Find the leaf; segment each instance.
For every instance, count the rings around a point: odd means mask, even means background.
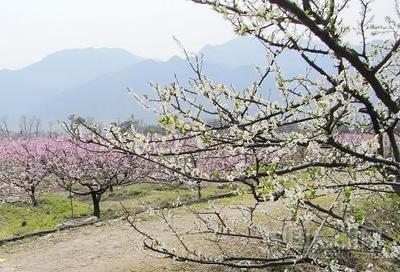
[[[0,263],[2,263],[6,261],[6,259],[0,258]]]

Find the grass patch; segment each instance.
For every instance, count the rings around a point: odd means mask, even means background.
[[[65,192],[55,192],[44,195],[39,198],[39,206],[33,207],[27,203],[0,204],[0,239],[8,238],[35,232],[54,229],[59,224],[67,219],[71,218],[71,213],[70,200]],[[121,215],[125,212],[120,203],[121,201],[130,212],[137,212],[143,210],[142,206],[144,205],[156,208],[170,205],[178,200],[182,202],[190,200],[196,199],[197,195],[197,190],[186,187],[169,186],[160,184],[156,184],[140,183],[122,187],[115,187],[114,191],[105,193],[102,198],[100,203],[102,219],[114,218]],[[81,197],[75,196],[73,200],[74,212],[75,217],[91,216],[92,212],[92,202],[90,196],[85,196]],[[205,197],[212,195],[230,192],[231,188],[221,188],[216,185],[211,185],[202,189],[202,196]]]
[[[102,218],[109,218],[121,215],[124,211],[120,203],[121,203],[132,213],[141,211],[143,205],[157,208],[171,205],[178,202],[184,202],[197,199],[197,190],[189,187],[175,186],[169,186],[161,184],[149,184],[144,183],[142,184],[134,184],[129,186],[114,188],[114,192],[107,192],[102,198],[101,204],[102,214]],[[219,194],[230,192],[231,188],[227,187],[223,188],[213,184],[201,189],[202,197],[206,197]],[[90,198],[84,199],[90,203]]]
[[[71,217],[70,201],[66,196],[54,195],[49,194],[39,198],[39,206],[33,207],[28,204],[23,203],[13,204],[0,204],[0,239],[41,231],[54,229],[58,224]],[[87,216],[91,211],[90,206],[84,203],[74,200],[74,210],[75,216]]]

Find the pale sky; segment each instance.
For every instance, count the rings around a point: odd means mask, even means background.
[[[172,36],[176,36],[186,48],[195,52],[207,44],[220,44],[226,42],[234,37],[230,24],[208,7],[194,4],[187,0],[19,0],[0,0],[0,69],[17,69],[37,61],[53,52],[69,48],[104,47],[124,48],[134,54],[148,58],[166,59],[174,55],[179,54],[180,50]],[[394,7],[393,0],[377,0],[374,9],[378,13],[378,18],[381,22],[386,14],[394,14]],[[348,11],[348,19],[355,22],[358,16],[357,11]]]
[[[6,68],[11,69],[20,68],[38,60],[53,52],[68,48],[105,47],[124,48],[137,55],[150,58],[166,59],[181,52],[179,48],[171,36],[175,35],[189,50],[197,51],[206,44],[218,44],[223,43],[233,38],[233,33],[230,24],[208,7],[197,5],[185,0],[20,0],[0,0],[0,69]]]

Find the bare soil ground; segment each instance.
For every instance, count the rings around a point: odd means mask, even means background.
[[[156,257],[149,251],[138,250],[142,244],[142,238],[127,222],[120,219],[115,219],[88,226],[57,232],[46,236],[22,241],[5,245],[0,249],[0,272],[59,272],[63,271],[80,272],[109,272],[148,271],[214,271],[214,268],[194,266],[185,264],[177,264],[168,259]],[[155,234],[167,243],[173,245],[178,242],[169,233],[166,226],[155,219],[140,222],[142,228]],[[178,227],[186,228],[188,223],[193,221],[190,215],[182,213],[176,222]]]
[[[161,267],[168,263],[168,260],[154,259],[142,251],[138,251],[135,247],[141,246],[141,236],[136,233],[127,223],[121,220],[114,220],[94,226],[89,226],[60,232],[48,235],[34,240],[26,241],[11,246],[7,245],[4,249],[4,253],[0,255],[5,261],[0,264],[0,272],[30,272],[71,271],[88,272],[129,271],[133,268],[138,268],[142,267],[151,268]],[[156,222],[144,222],[146,228],[151,229],[156,232],[163,232],[162,226]]]

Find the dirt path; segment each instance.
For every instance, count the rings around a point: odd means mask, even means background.
[[[0,264],[0,272],[48,272],[65,271],[94,272],[129,271],[134,268],[146,267],[146,270],[153,268],[159,268],[169,264],[170,261],[162,259],[156,259],[146,254],[142,251],[138,251],[135,247],[140,247],[142,241],[140,236],[125,222],[121,220],[115,220],[100,224],[99,226],[90,226],[59,232],[11,246],[7,245],[4,249],[5,253],[0,253],[0,258],[6,260]],[[162,233],[164,226],[155,222],[143,222],[144,227],[158,233]]]
[[[154,271],[188,271],[173,263],[170,259],[154,258],[149,251],[138,250],[142,244],[142,238],[127,222],[120,219],[116,219],[87,226],[58,232],[42,237],[5,245],[0,250],[0,272],[114,272],[143,271],[147,272]],[[141,228],[161,238],[166,244],[174,246],[178,243],[175,238],[171,236],[166,225],[162,224],[155,219],[140,222]],[[175,222],[178,228],[188,228],[193,221],[193,217],[187,213],[181,213]],[[270,203],[266,208],[271,211],[278,209],[278,203]],[[229,209],[228,213],[230,217],[238,215],[239,211]],[[203,270],[204,267],[198,267],[197,271]],[[196,271],[194,267],[189,271]]]

